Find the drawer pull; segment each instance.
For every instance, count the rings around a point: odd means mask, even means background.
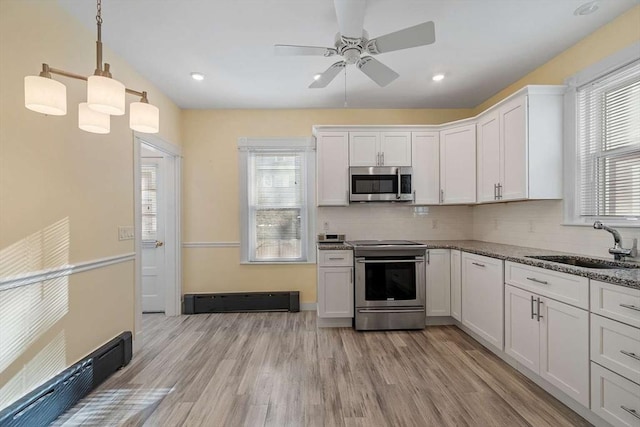
[[[640,419],[640,415],[635,409],[627,408],[627,407],[623,405],[619,406],[625,411],[637,418]]]
[[[528,280],[538,283],[546,285],[548,285],[548,283],[547,281],[543,281],[535,278],[527,277],[527,281]]]
[[[485,267],[485,265],[483,264],[478,263],[474,262],[472,262],[472,264],[480,267]]]
[[[636,305],[624,304],[618,304],[622,307],[637,311],[640,311],[640,307],[634,306]]]
[[[621,353],[632,358],[640,361],[640,356],[632,352],[629,352],[624,350],[620,350]]]
[[[342,257],[329,257],[329,260],[343,260],[346,258]]]

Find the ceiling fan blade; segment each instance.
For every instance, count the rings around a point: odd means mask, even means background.
[[[431,44],[435,42],[435,26],[432,20],[424,23],[378,37],[369,41],[366,46],[366,51],[371,54],[375,54],[394,51]]]
[[[308,88],[323,88],[327,86],[340,72],[346,65],[345,61],[341,61],[335,63],[329,67],[326,71],[321,74],[319,78],[314,81]]]
[[[360,70],[380,86],[383,88],[400,76],[397,73],[371,56],[365,56],[358,61],[357,66]]]
[[[334,0],[334,4],[336,12],[340,34],[344,37],[355,39],[361,38],[363,34],[364,17],[366,4],[365,0]]]
[[[309,46],[290,45],[286,45],[276,44],[274,46],[275,50],[275,54],[281,56],[323,56],[327,57],[337,54],[337,49],[332,48]]]

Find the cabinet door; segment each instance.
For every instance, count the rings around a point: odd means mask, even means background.
[[[441,131],[440,135],[441,187],[443,204],[475,203],[476,199],[476,143],[475,124],[453,128]]]
[[[348,184],[349,178],[348,173],[349,145],[347,132],[322,132],[317,135],[317,157],[316,161],[317,165],[317,206],[348,206],[349,202],[348,197]]]
[[[379,156],[379,132],[349,132],[349,166],[378,166],[380,161],[381,156]]]
[[[540,376],[545,379],[571,397],[585,406],[589,408],[589,320],[587,311],[544,297],[540,297],[540,325],[541,329],[540,344]]]
[[[501,183],[501,173],[500,130],[500,116],[497,111],[493,111],[480,119],[477,125],[477,153],[478,157],[477,162],[478,172],[477,176],[478,180],[477,184],[478,198],[478,202],[492,201],[497,200],[497,185]]]
[[[537,300],[538,296],[529,292],[507,285],[505,287],[505,352],[534,372],[539,372],[540,349],[540,327],[537,318],[534,314],[537,306]]]
[[[318,316],[325,318],[346,318],[354,316],[353,267],[330,267],[324,268],[320,267],[318,270]]]
[[[411,153],[413,171],[412,180],[412,184],[414,191],[414,204],[439,204],[440,188],[439,132],[412,132]]]
[[[451,315],[455,320],[461,321],[462,305],[461,271],[461,252],[458,250],[451,250]]]
[[[503,349],[504,315],[504,310],[503,306],[504,298],[503,261],[488,257],[462,252],[462,323],[490,344],[501,350]]]
[[[450,251],[447,249],[431,249],[427,251],[426,276],[426,316],[450,316]]]
[[[381,132],[380,139],[381,165],[386,166],[412,166],[412,147],[411,132]]]
[[[504,158],[501,163],[503,170],[503,174],[501,194],[501,200],[524,199],[528,197],[528,182],[527,117],[527,97],[525,96],[510,101],[500,108],[500,120],[503,146],[501,148]]]

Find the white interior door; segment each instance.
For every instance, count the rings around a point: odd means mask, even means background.
[[[164,157],[145,157],[144,150],[141,162],[142,238],[142,312],[165,312],[165,290],[166,286],[165,267],[166,263],[165,256],[165,242],[166,190],[164,183]]]

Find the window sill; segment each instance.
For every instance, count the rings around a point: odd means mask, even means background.
[[[560,225],[567,226],[579,226],[593,228],[593,223],[596,221],[600,221],[604,224],[608,226],[619,228],[640,228],[640,220],[633,220],[621,221],[609,220],[605,218],[595,219],[590,222],[564,222]]]

